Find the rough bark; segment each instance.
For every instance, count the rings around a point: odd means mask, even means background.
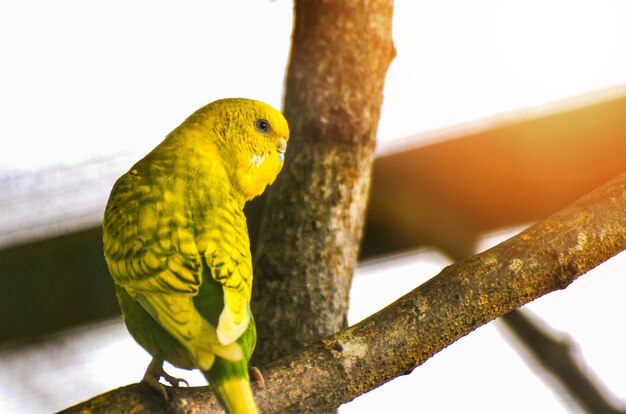
[[[265,368],[266,387],[262,390],[255,389],[255,397],[263,413],[314,413],[336,407],[398,376],[407,374],[434,354],[483,324],[549,292],[565,288],[578,277],[626,248],[626,174],[623,174],[565,209],[491,249],[445,268],[441,273],[384,309],[355,325],[311,345],[303,350],[276,361]],[[64,411],[68,413],[85,412],[206,412],[217,408],[215,398],[203,388],[172,390],[172,403],[166,404],[153,393],[140,393],[137,383],[94,398]]]
[[[311,1],[295,1],[295,17],[291,57],[286,80],[285,114],[292,130],[285,166],[276,183],[270,188],[255,259],[255,282],[252,308],[257,322],[258,344],[254,356],[255,363],[263,365],[345,327],[352,276],[356,265],[361,238],[385,74],[395,53],[391,37],[392,0]]]

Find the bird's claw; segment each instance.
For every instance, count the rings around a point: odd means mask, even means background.
[[[163,368],[163,359],[154,357],[147,369],[142,380],[142,381],[162,395],[166,401],[169,401],[169,397],[166,386],[158,381],[163,377],[172,387],[177,388],[183,383],[188,387],[189,385],[185,379],[177,378],[166,373]]]
[[[163,370],[161,373],[161,377],[165,379],[172,387],[177,388],[181,385],[179,384],[183,384],[188,387],[189,387],[189,383],[184,379],[175,377],[168,374]]]
[[[248,370],[251,377],[257,382],[260,389],[264,389],[266,385],[266,383],[264,377],[258,367],[253,366],[249,366]]]

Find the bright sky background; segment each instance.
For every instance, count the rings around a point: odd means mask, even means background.
[[[27,0],[0,3],[0,135],[2,142],[0,169],[29,169],[122,152],[144,154],[194,110],[215,99],[227,96],[247,96],[280,106],[291,31],[291,1],[250,1],[219,2],[199,1],[170,2],[162,1],[104,2]],[[395,2],[394,36],[398,54],[389,71],[379,132],[380,143],[544,103],[626,83],[626,1],[539,0],[535,1],[487,0],[442,0],[434,2],[401,0]]]
[[[291,1],[114,1],[104,2],[27,0],[0,3],[0,172],[34,169],[120,153],[144,154],[195,109],[222,96],[248,96],[280,107],[291,28]],[[626,85],[626,2],[598,0],[488,1],[441,0],[436,2],[396,0],[394,34],[398,54],[389,71],[379,132],[380,143],[548,103],[593,91]],[[412,373],[342,408],[342,413],[377,413],[392,408],[394,403],[415,405],[415,412],[554,412],[576,412],[572,405],[564,407],[508,345],[501,330],[492,323],[449,347]],[[60,408],[71,402],[141,378],[148,357],[117,324],[100,326],[93,337],[81,331],[62,341],[71,351],[65,359],[51,360],[59,342],[0,356],[0,398],[0,412],[41,412]],[[581,354],[613,391],[624,398],[623,374],[626,370],[623,310],[610,305],[622,301],[616,294],[626,290],[619,274],[625,265],[623,255],[603,266],[604,272],[586,276],[566,290],[532,303],[531,308],[557,329],[568,332],[580,343]],[[393,277],[386,269],[384,284],[378,265],[364,266],[354,284],[351,320],[356,321],[438,272],[446,260],[425,252],[395,262]],[[40,362],[66,371],[42,372]],[[81,363],[79,372],[66,370]]]

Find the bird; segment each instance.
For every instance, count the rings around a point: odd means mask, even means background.
[[[176,128],[158,145],[117,180],[112,189],[105,209],[102,228],[105,260],[112,278],[124,321],[130,334],[153,357],[142,380],[169,398],[166,387],[159,382],[161,377],[175,387],[187,382],[167,374],[163,368],[164,360],[182,369],[200,369],[227,412],[233,414],[258,412],[251,389],[248,362],[256,344],[256,330],[250,307],[253,273],[248,230],[243,208],[246,202],[259,195],[275,180],[282,167],[289,137],[289,126],[281,112],[260,101],[242,98],[227,98],[215,101],[197,110]]]

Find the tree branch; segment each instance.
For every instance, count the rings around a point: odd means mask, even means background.
[[[612,406],[603,395],[594,382],[587,374],[572,352],[573,344],[568,339],[556,339],[535,324],[532,318],[525,313],[519,310],[503,315],[501,319],[517,338],[540,364],[541,368],[554,377],[567,390],[567,395],[578,403],[585,411],[591,413],[622,414],[625,412]]]
[[[297,353],[276,361],[265,368],[266,389],[254,391],[262,413],[312,413],[336,407],[398,376],[407,374],[437,352],[478,327],[526,303],[554,290],[565,288],[578,277],[626,248],[626,174],[623,174],[565,209],[491,249],[445,268],[441,273],[387,307],[357,324],[322,340]],[[202,387],[172,390],[172,402],[166,405],[156,394],[141,391],[140,385],[133,384],[94,398],[65,411],[70,414],[86,410],[96,413],[121,412],[194,412],[220,411],[213,396]]]

